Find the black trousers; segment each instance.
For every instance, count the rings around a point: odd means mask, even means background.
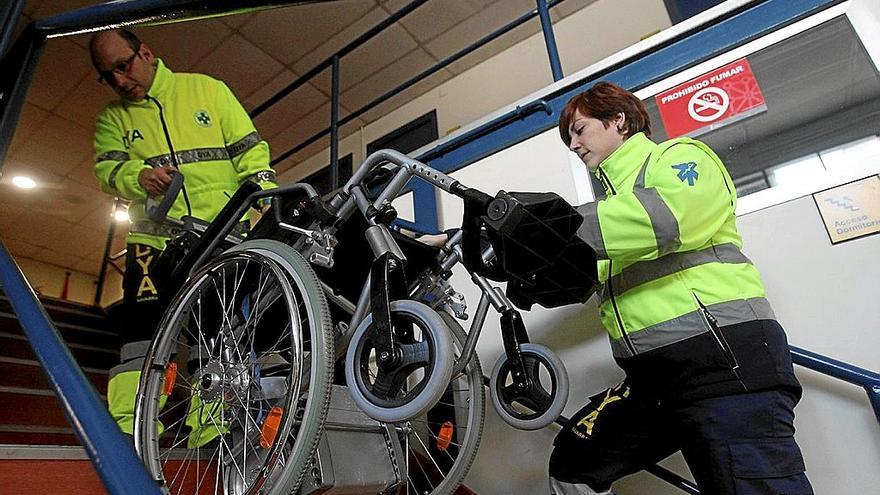
[[[793,410],[797,399],[788,392],[774,390],[739,394],[698,400],[675,406],[664,405],[635,396],[625,383],[592,397],[587,405],[571,418],[555,440],[549,468],[551,478],[570,483],[584,483],[596,491],[607,491],[614,481],[643,469],[681,450],[702,493],[714,495],[755,495],[762,494],[812,495],[813,491],[806,476],[802,455],[794,439]]]
[[[123,304],[122,321],[118,324],[121,331],[123,343],[150,341],[163,315],[165,309],[160,302],[160,296],[163,286],[161,278],[155,272],[156,263],[162,251],[143,244],[129,244],[126,256],[125,271],[123,278]]]

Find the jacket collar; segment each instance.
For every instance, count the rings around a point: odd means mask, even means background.
[[[643,165],[645,160],[657,145],[641,132],[633,135],[601,162],[594,173],[601,182],[603,174],[607,177],[614,189],[619,189],[622,182]]]
[[[161,99],[170,91],[173,83],[173,73],[164,63],[160,58],[155,58],[153,64],[156,72],[151,86],[147,92],[147,96],[152,98]],[[147,97],[140,101],[134,102],[126,100],[122,100],[124,105],[152,105]]]
[[[154,98],[161,98],[169,91],[172,83],[172,72],[164,63],[161,58],[156,58],[154,63],[156,71],[153,82],[148,92],[149,95]]]

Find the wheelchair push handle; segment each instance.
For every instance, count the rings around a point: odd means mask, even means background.
[[[172,180],[162,199],[158,204],[154,197],[148,196],[146,202],[146,212],[149,219],[158,222],[162,222],[166,218],[169,211],[179,194],[184,184],[184,175],[175,171],[170,173]]]

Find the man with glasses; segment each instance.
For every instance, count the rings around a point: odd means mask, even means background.
[[[161,283],[151,274],[159,255],[174,232],[174,225],[148,219],[145,206],[148,196],[157,199],[167,191],[176,172],[185,177],[183,190],[168,212],[168,217],[175,219],[188,215],[211,222],[242,182],[250,180],[265,188],[276,187],[275,174],[270,167],[268,143],[261,139],[246,111],[224,83],[205,75],[173,72],[131,31],[121,29],[98,33],[90,39],[91,58],[100,82],[110,87],[121,98],[108,104],[98,115],[95,138],[96,160],[95,173],[104,191],[130,202],[129,215],[132,223],[128,235],[123,305],[124,325],[121,364],[111,370],[108,391],[109,410],[120,427],[126,433],[132,434],[134,401],[141,368],[147,348],[164,309],[159,306]],[[193,428],[190,438],[190,447],[205,444],[218,434],[216,429],[201,426],[207,419],[192,410],[186,422]]]

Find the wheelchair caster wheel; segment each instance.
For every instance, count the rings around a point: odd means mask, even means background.
[[[528,386],[519,388],[514,381],[510,362],[504,353],[494,366],[490,382],[490,396],[497,412],[505,422],[519,429],[528,430],[536,430],[549,425],[560,416],[567,402],[569,387],[568,377],[564,366],[558,356],[545,346],[530,343],[519,346],[529,382]]]
[[[404,421],[417,417],[435,405],[446,389],[451,377],[454,352],[450,332],[439,315],[427,306],[416,301],[400,300],[391,303],[391,324],[399,352],[395,359],[389,359],[377,352],[375,342],[376,328],[371,315],[364,319],[353,334],[346,356],[346,379],[353,399],[366,414],[379,421],[392,422]]]

